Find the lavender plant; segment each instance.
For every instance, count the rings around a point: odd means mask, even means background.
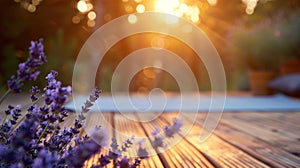
[[[52,70],[45,78],[47,81],[47,86],[41,89],[34,85],[30,90],[30,97],[32,104],[25,110],[19,105],[9,105],[0,119],[0,167],[7,167],[16,168],[29,167],[38,168],[43,167],[47,168],[58,167],[82,167],[89,158],[95,154],[100,152],[107,143],[107,135],[100,126],[96,126],[92,132],[90,137],[86,136],[79,136],[85,124],[85,115],[93,105],[100,95],[101,91],[95,87],[82,107],[82,110],[71,127],[67,127],[61,128],[61,124],[69,115],[69,111],[64,107],[68,97],[72,92],[71,86],[62,86],[62,83],[56,79],[58,72]],[[26,62],[19,64],[19,68],[16,76],[12,76],[7,82],[8,90],[0,100],[0,104],[10,92],[20,93],[23,82],[31,80],[36,80],[40,73],[38,68],[47,61],[44,53],[42,40],[31,42],[29,50],[30,55]],[[112,139],[109,152],[100,156],[98,165],[92,165],[93,168],[100,168],[112,163],[114,167],[129,168],[133,168],[139,166],[142,160],[148,157],[147,149],[142,147],[142,142],[138,143],[139,147],[137,152],[139,157],[131,159],[127,158],[123,153],[133,145],[134,138],[132,137],[124,142],[120,147],[116,139]],[[164,127],[166,137],[172,137],[175,133],[179,131],[182,124],[181,120],[174,120],[173,126]],[[154,142],[154,146],[162,146],[164,140],[154,134],[155,138]],[[97,139],[101,143],[96,143],[93,139]]]

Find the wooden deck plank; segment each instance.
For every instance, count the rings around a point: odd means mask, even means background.
[[[252,124],[263,127],[263,128],[275,133],[276,133],[282,136],[288,137],[292,139],[295,139],[300,138],[300,125],[290,124],[288,123],[290,122],[283,122],[279,119],[276,119],[272,118],[273,114],[260,112],[250,112],[252,113],[246,112],[240,112],[242,113],[233,114],[231,115],[243,121],[245,121],[250,124]],[[286,113],[286,115],[289,115],[289,113]],[[297,116],[300,118],[300,115]],[[297,128],[299,129],[294,129]]]
[[[107,129],[108,133],[108,138],[110,141],[114,134],[113,133],[113,113],[105,112],[101,113],[88,113],[86,117],[86,125],[84,128],[82,134],[81,132],[81,136],[83,136],[92,129],[96,126],[97,126],[101,125],[101,129]],[[99,165],[99,159],[101,156],[101,154],[108,154],[109,150],[108,151],[108,147],[104,147],[101,151],[93,156],[85,163],[84,167],[87,168],[91,167],[93,165]],[[113,167],[112,163],[108,165],[107,168],[109,168]]]
[[[293,155],[289,153],[277,146],[271,145],[267,143],[262,140],[257,138],[242,131],[236,129],[228,125],[221,122],[215,131],[215,134],[227,141],[227,142],[232,144],[243,150],[273,167],[300,167],[300,158]],[[250,112],[252,113],[246,112],[248,113],[235,113],[238,117],[245,116],[249,120],[264,122],[272,118],[277,118],[276,116],[281,113],[272,113]],[[205,114],[199,113],[197,118],[203,123],[205,118]],[[276,126],[275,129],[280,129],[283,123],[279,125],[276,120],[276,122],[272,122],[272,126]],[[297,128],[291,127],[289,128],[294,130]],[[263,129],[265,127],[260,127]],[[296,125],[291,125],[294,126]],[[285,130],[288,131],[290,130]]]
[[[130,119],[134,117],[135,119],[134,115],[128,113],[125,115],[131,115],[129,120],[128,118],[127,118],[120,114],[115,114],[114,117],[115,125],[116,137],[118,141],[119,144],[123,144],[121,143],[132,136],[135,136],[135,142],[145,138],[147,138],[147,136],[144,131],[141,127],[139,122],[134,121]],[[141,164],[141,167],[162,167],[163,165],[161,161],[157,155],[156,154],[149,141],[145,141],[145,146],[152,157],[148,159],[143,160]],[[135,157],[137,156],[137,152],[138,148],[136,143],[134,143],[132,147],[128,149],[128,158]]]
[[[178,135],[175,135],[174,138],[170,139],[171,138],[165,139],[165,141],[168,145],[168,146],[167,150],[162,148],[156,148],[157,151],[162,157],[165,161],[172,160],[172,162],[167,162],[167,167],[189,167],[189,165],[192,165],[192,167],[214,167],[202,154],[199,150],[195,150],[195,148],[189,143]],[[146,130],[148,135],[150,136],[152,131],[156,128],[162,128],[167,125],[167,123],[160,119],[157,118],[153,120],[148,122],[143,122],[142,125],[145,129]],[[149,118],[153,118],[153,115],[152,115],[148,113],[139,114],[141,113],[136,113],[138,117]],[[193,159],[199,161],[195,163],[192,161]],[[183,146],[187,150],[181,150]],[[178,144],[176,140],[181,140]],[[193,152],[191,153],[187,153],[187,151]],[[191,156],[191,158],[185,157],[187,156]],[[153,140],[153,138],[150,139]]]
[[[267,129],[267,126],[262,126],[261,122],[250,122],[241,118],[239,118],[237,114],[229,113],[224,113],[221,122],[227,124],[236,129],[247,133],[248,134],[266,142],[283,149],[291,153],[299,153],[300,149],[300,146],[299,139],[295,137],[293,138],[281,135],[282,134],[272,131],[272,129]],[[280,131],[280,128],[276,128],[279,129]]]
[[[216,135],[220,136],[228,142],[238,147],[242,150],[261,160],[269,165],[273,167],[284,167],[288,166],[293,167],[300,167],[300,159],[289,153],[279,148],[264,142],[237,130],[228,126],[224,124],[220,124],[218,128],[215,131]]]
[[[194,124],[190,122],[188,118],[185,118],[184,128],[185,127],[191,127],[193,124],[192,129],[189,133],[185,138],[192,144],[194,144],[194,147],[204,152],[219,163],[222,167],[253,167],[251,166],[258,167],[268,167],[268,166],[256,159],[244,152],[223,140],[214,135],[212,135],[204,142],[200,144],[199,143],[199,134],[201,130],[201,128],[198,124]],[[170,123],[172,119],[172,118],[178,116],[178,113],[167,113],[161,116]],[[184,117],[183,114],[182,117]]]

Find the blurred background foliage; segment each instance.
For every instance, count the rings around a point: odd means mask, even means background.
[[[18,63],[25,60],[28,54],[28,48],[31,40],[36,40],[42,37],[45,42],[45,51],[47,56],[48,62],[43,68],[42,75],[43,76],[52,69],[56,70],[60,73],[59,78],[66,84],[71,84],[73,68],[77,55],[86,39],[99,27],[109,21],[127,13],[123,10],[123,2],[120,0],[95,0],[91,1],[95,6],[95,11],[97,15],[95,27],[88,26],[86,20],[74,23],[74,16],[78,16],[79,11],[76,8],[77,0],[42,0],[33,13],[27,10],[14,0],[2,0],[0,3],[1,8],[0,27],[0,81],[2,88],[5,88],[5,81],[16,71]],[[243,89],[247,89],[247,81],[245,74],[246,61],[242,53],[231,48],[237,48],[228,36],[233,26],[238,29],[241,27],[249,27],[254,26],[278,13],[282,12],[288,15],[299,12],[300,4],[299,0],[260,0],[253,14],[249,15],[245,12],[245,4],[240,0],[218,0],[217,4],[213,6],[208,5],[207,0],[202,0],[204,11],[200,13],[200,21],[197,25],[203,29],[217,49],[224,64],[227,77],[229,90]],[[102,69],[99,70],[99,84],[104,91],[109,91],[111,76],[115,67],[122,57],[117,57],[127,52],[115,47],[108,52],[104,61]],[[209,79],[204,67],[200,64],[193,67],[193,71],[197,78],[201,90],[207,90],[210,88]],[[166,74],[162,82],[162,86],[167,90],[174,91],[178,89],[177,85],[172,77]],[[285,21],[290,17],[282,17],[280,21],[285,24],[293,23]],[[41,79],[35,82],[38,85],[42,85],[45,80]],[[293,39],[300,39],[298,32]],[[294,31],[299,32],[298,27],[294,26]],[[298,18],[298,15],[293,16]]]

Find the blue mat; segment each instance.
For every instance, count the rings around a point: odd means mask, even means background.
[[[100,112],[98,111],[107,112],[113,111],[128,112],[148,112],[177,111],[187,112],[204,111],[209,111],[211,107],[211,97],[207,96],[198,96],[194,94],[189,95],[181,96],[170,96],[166,97],[158,96],[152,96],[149,101],[148,97],[139,96],[135,96],[131,97],[130,102],[126,96],[118,96],[113,99],[111,96],[101,96],[95,105],[91,109],[92,112]],[[272,112],[293,111],[300,111],[300,100],[292,98],[279,94],[275,95],[269,96],[255,96],[250,97],[246,96],[242,97],[231,96],[227,96],[225,102],[223,111],[268,111]],[[74,102],[75,102],[77,111],[79,111],[86,98],[87,97],[81,96],[76,96],[74,100],[67,104],[67,109],[75,110]],[[216,97],[214,101],[218,104],[222,106],[222,98]]]

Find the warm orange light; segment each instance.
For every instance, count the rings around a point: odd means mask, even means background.
[[[80,0],[77,4],[77,9],[81,12],[83,13],[88,11],[88,7],[86,2],[84,0]]]
[[[94,7],[92,3],[88,2],[86,3],[87,7],[87,11],[89,11],[93,9]]]
[[[183,5],[182,3],[179,7],[179,11],[183,13],[187,12],[188,10],[188,6],[187,5],[183,3]]]
[[[164,12],[172,14],[176,14],[176,8],[178,8],[180,4],[179,0],[168,0],[170,1],[162,0],[157,0],[155,3],[155,10],[157,11]]]
[[[154,37],[151,41],[151,46],[155,48],[164,48],[165,44],[165,40],[162,38],[158,37]]]
[[[88,18],[91,20],[95,20],[96,18],[96,13],[94,11],[90,11],[88,14]]]
[[[136,11],[139,13],[144,13],[145,11],[145,6],[143,4],[139,4],[138,6],[137,4]]]
[[[89,27],[94,27],[95,25],[95,21],[93,20],[89,20],[88,19],[87,24]]]
[[[136,15],[132,14],[131,13],[128,17],[128,22],[132,24],[135,24],[137,21],[138,20]]]
[[[40,4],[40,0],[32,0],[32,5],[36,6]]]
[[[111,20],[112,19],[112,15],[108,14],[105,14],[104,16],[104,20],[107,22]]]
[[[36,11],[36,6],[34,5],[30,5],[32,4],[28,5],[28,6],[27,10],[32,13]]]
[[[189,19],[193,22],[195,23],[199,22],[200,8],[199,10],[198,6],[192,5],[187,5],[184,1],[174,0],[167,0],[169,1],[163,0],[157,0],[154,5],[155,11],[163,12],[168,13],[174,15],[178,17],[185,17]],[[173,20],[169,22],[176,23],[177,21],[173,19]],[[218,1],[216,0],[215,0],[213,1]]]
[[[247,8],[246,6],[246,10],[245,10],[248,15],[249,15],[253,14],[258,2],[258,0],[242,0],[243,3],[246,4]]]
[[[143,73],[145,76],[146,77],[150,79],[154,79],[156,75],[152,70],[147,68],[148,69],[144,69],[143,72]]]
[[[217,4],[217,0],[207,0],[209,4],[213,6]]]
[[[81,20],[79,16],[75,15],[77,16],[73,16],[72,21],[72,22],[76,24],[80,23],[80,19]]]

